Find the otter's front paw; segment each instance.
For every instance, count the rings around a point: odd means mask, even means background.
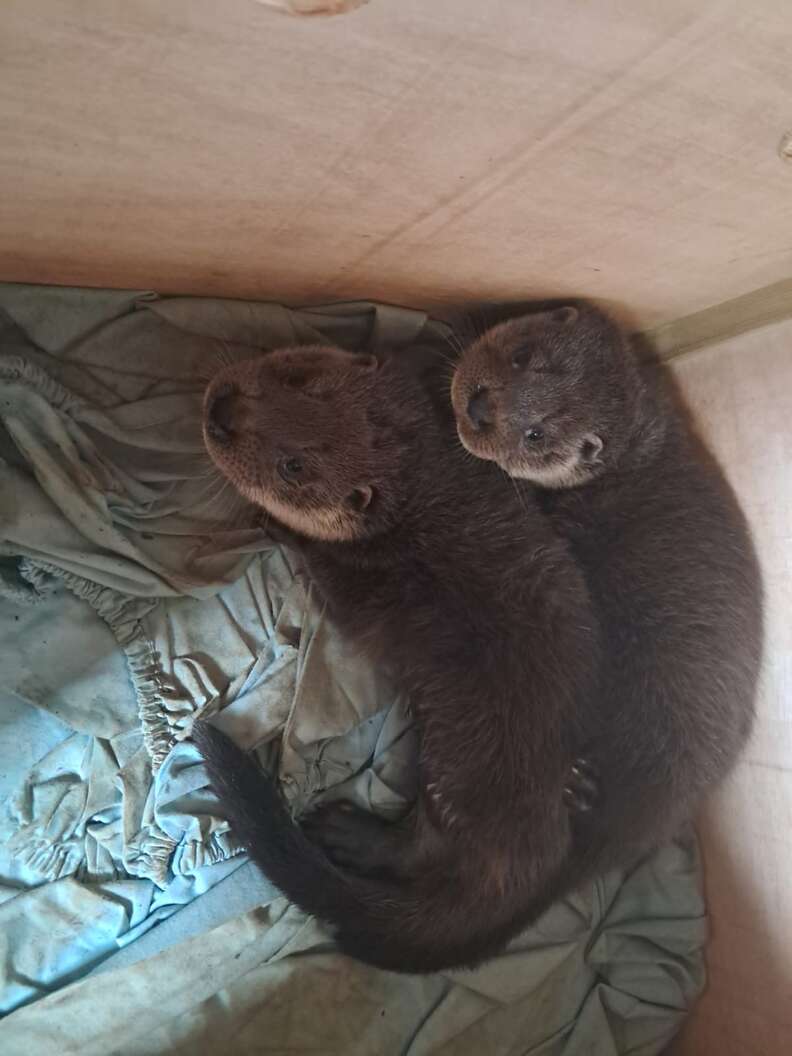
[[[563,800],[565,805],[570,811],[583,814],[591,812],[596,805],[600,794],[598,773],[592,764],[584,758],[578,758],[572,764],[567,781],[563,791]]]

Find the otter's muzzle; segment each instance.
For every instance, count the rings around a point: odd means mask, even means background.
[[[230,443],[233,435],[234,399],[235,394],[232,384],[222,384],[210,396],[205,410],[206,430],[208,435],[214,442],[224,445]]]

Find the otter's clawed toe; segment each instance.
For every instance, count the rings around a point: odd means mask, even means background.
[[[594,766],[587,760],[583,758],[577,758],[571,766],[568,779],[563,791],[563,800],[566,808],[577,813],[589,813],[596,805],[599,798],[599,776]]]
[[[389,826],[371,814],[347,803],[341,802],[318,808],[306,817],[302,823],[303,830],[310,840],[320,846],[334,863],[344,869],[362,874],[380,872],[388,869],[391,863],[387,855]]]

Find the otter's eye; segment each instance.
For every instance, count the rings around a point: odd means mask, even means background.
[[[544,438],[544,431],[539,427],[533,427],[524,431],[524,435],[527,440],[531,442],[537,442]]]
[[[522,350],[517,352],[512,356],[511,363],[512,368],[516,371],[519,370],[524,370],[529,360],[531,354],[529,350]]]
[[[277,467],[277,470],[282,479],[288,483],[292,483],[299,478],[303,471],[304,467],[302,462],[299,458],[293,457],[288,457],[280,460]]]

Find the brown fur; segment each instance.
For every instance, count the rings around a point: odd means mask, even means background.
[[[428,392],[395,357],[382,365],[332,349],[309,348],[276,352],[222,371],[206,392],[205,433],[211,457],[241,491],[290,529],[341,633],[354,640],[373,662],[387,665],[400,688],[409,694],[421,739],[419,797],[409,816],[395,826],[345,806],[328,807],[305,820],[302,830],[292,823],[271,781],[214,729],[198,726],[195,734],[231,821],[263,870],[300,906],[334,924],[341,949],[379,966],[404,971],[429,971],[474,964],[495,953],[558,894],[583,877],[568,861],[574,835],[563,793],[582,734],[596,719],[599,640],[587,590],[565,542],[556,537],[532,496],[520,496],[502,472],[468,456],[459,445],[446,393]]]
[[[694,432],[679,394],[666,370],[601,311],[581,301],[575,307],[559,308],[498,323],[462,353],[453,378],[452,395],[460,439],[469,451],[543,490],[520,484],[528,495],[538,495],[554,529],[569,541],[585,575],[602,624],[606,659],[601,696],[606,704],[592,730],[590,758],[599,772],[601,801],[587,820],[590,851],[608,862],[614,845],[639,851],[666,838],[699,804],[704,793],[728,773],[751,728],[762,641],[762,594],[759,570],[745,519],[718,466]]]

